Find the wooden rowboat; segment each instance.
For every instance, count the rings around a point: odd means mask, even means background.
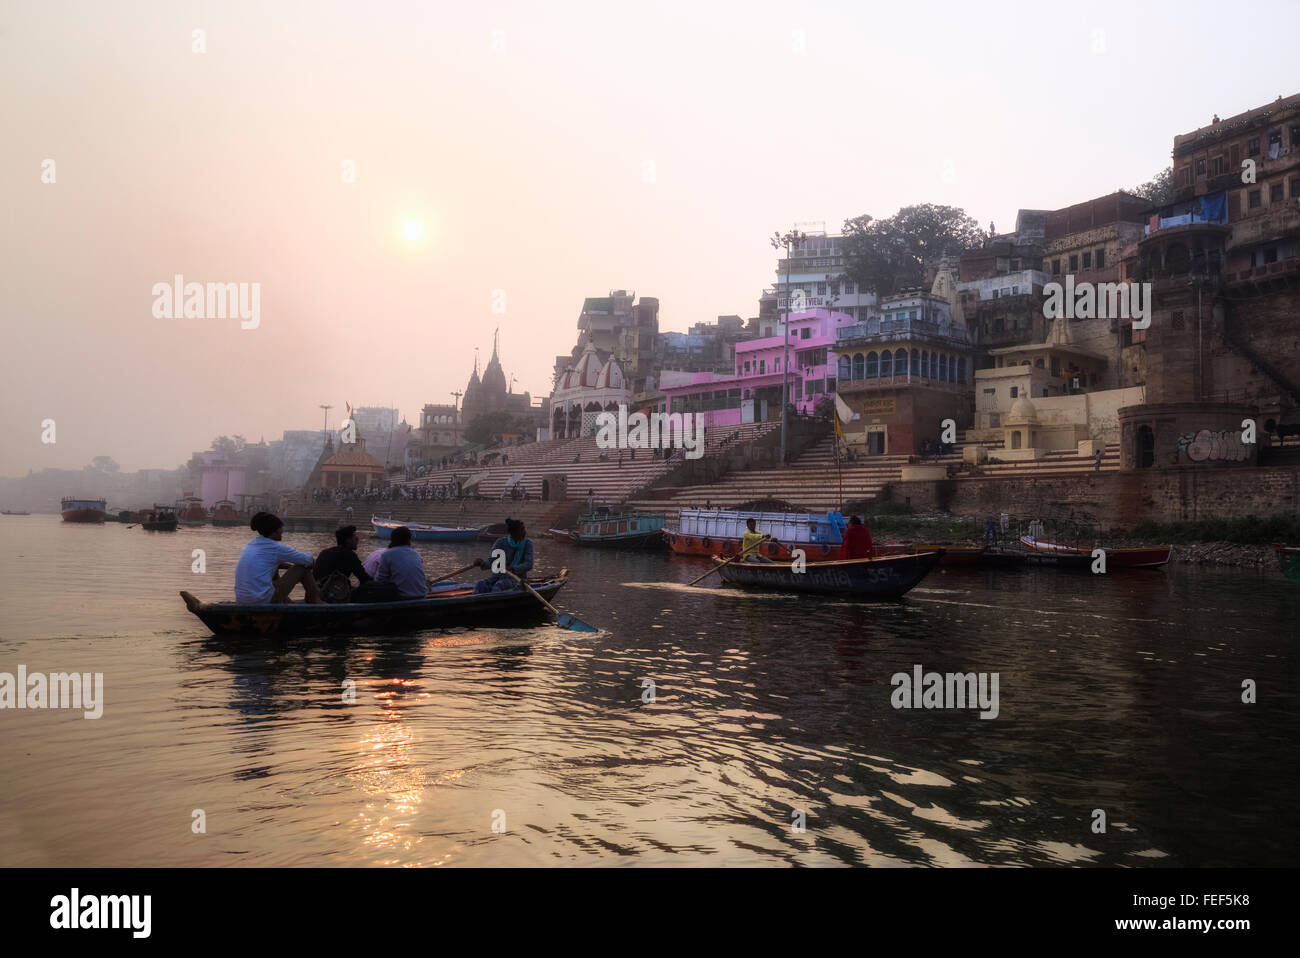
[[[1029,536],[1022,536],[1019,541],[1031,550],[1030,558],[1068,568],[1090,568],[1093,561],[1091,550],[1055,543]],[[1107,570],[1150,568],[1157,568],[1169,562],[1172,550],[1171,546],[1156,547],[1102,548],[1105,553]]]
[[[207,603],[182,590],[181,594],[189,611],[199,618],[216,635],[293,636],[345,635],[350,636],[389,635],[461,625],[477,626],[490,625],[522,626],[547,618],[547,609],[525,590],[474,594],[472,585],[459,585],[433,593],[428,598],[389,602],[321,604],[294,603],[245,605],[236,603]],[[566,575],[529,580],[529,585],[550,602],[568,580]]]
[[[900,597],[917,585],[940,561],[942,554],[938,551],[877,558],[807,562],[803,572],[794,572],[794,563],[738,561],[723,565],[726,560],[719,556],[713,557],[723,581],[729,584],[779,591],[796,591],[838,595],[858,599],[892,599]]]
[[[573,535],[568,529],[551,528],[547,530],[548,535],[555,541],[571,544],[575,542]]]
[[[391,538],[392,531],[402,525],[410,530],[413,540],[426,541],[469,541],[477,539],[480,531],[478,527],[447,527],[372,517],[371,522],[375,535],[386,539]]]

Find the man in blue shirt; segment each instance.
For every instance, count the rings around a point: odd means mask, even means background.
[[[396,598],[405,599],[425,598],[428,592],[428,582],[423,569],[422,558],[410,545],[412,537],[409,528],[401,526],[392,530],[389,548],[384,550],[379,562],[375,580],[382,587],[390,585],[396,589]]]
[[[507,535],[499,538],[493,543],[492,557],[487,560],[479,559],[475,564],[480,568],[490,568],[498,552],[503,553],[507,570],[520,578],[525,578],[532,568],[534,561],[534,550],[532,541],[527,538],[525,524],[520,520],[506,518]],[[507,574],[495,573],[475,584],[475,593],[506,591],[520,588],[518,583]]]
[[[315,578],[311,573],[313,557],[282,544],[283,520],[271,513],[259,512],[250,520],[250,527],[259,534],[243,548],[235,572],[235,599],[240,604],[288,603],[290,594],[299,583],[303,585],[307,603],[318,604],[323,602]]]

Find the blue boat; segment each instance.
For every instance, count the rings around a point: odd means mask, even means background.
[[[480,531],[478,527],[447,527],[372,517],[371,522],[375,535],[381,538],[390,539],[394,529],[404,526],[410,530],[413,540],[430,541],[469,541],[477,539]]]

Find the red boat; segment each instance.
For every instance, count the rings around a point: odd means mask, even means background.
[[[106,499],[80,499],[69,497],[61,500],[62,519],[66,522],[89,523],[103,523],[107,518]]]
[[[978,564],[988,551],[988,547],[966,543],[955,544],[876,542],[873,547],[876,557],[891,556],[929,552],[941,552],[941,565],[948,566],[956,565],[969,566]]]
[[[244,523],[243,518],[237,510],[233,501],[227,500],[222,500],[215,503],[211,517],[211,521],[214,526],[225,527],[238,526]]]
[[[1169,562],[1172,550],[1171,546],[1156,547],[1102,548],[1105,554],[1107,570],[1122,569],[1157,568]],[[1020,542],[1032,551],[1034,557],[1063,566],[1086,567],[1092,564],[1092,550],[1050,542],[1030,536],[1022,536]]]
[[[177,502],[176,513],[178,521],[183,525],[193,527],[204,526],[208,521],[208,515],[202,504],[202,499],[194,496],[186,496]]]

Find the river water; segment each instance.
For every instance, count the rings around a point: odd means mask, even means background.
[[[557,602],[603,630],[593,635],[555,629],[461,630],[410,637],[274,642],[214,638],[184,607],[177,591],[226,600],[246,528],[150,533],[120,525],[65,525],[55,515],[0,518],[0,672],[103,672],[103,717],[70,710],[0,710],[0,865],[971,865],[1291,865],[1300,842],[1295,806],[1299,589],[1276,574],[1185,569],[1115,575],[937,570],[900,603],[861,604],[685,583],[709,568],[702,560],[584,550],[538,538],[539,570],[568,567],[574,575]],[[998,673],[997,718],[969,709],[894,709],[891,675],[924,671]],[[430,576],[466,565],[487,544],[419,544]],[[314,552],[333,542],[329,535],[286,534],[287,543]],[[1257,703],[1242,703],[1242,681],[1257,683]],[[206,573],[192,572],[193,549],[205,550]],[[343,701],[346,681],[355,682],[355,703]]]

